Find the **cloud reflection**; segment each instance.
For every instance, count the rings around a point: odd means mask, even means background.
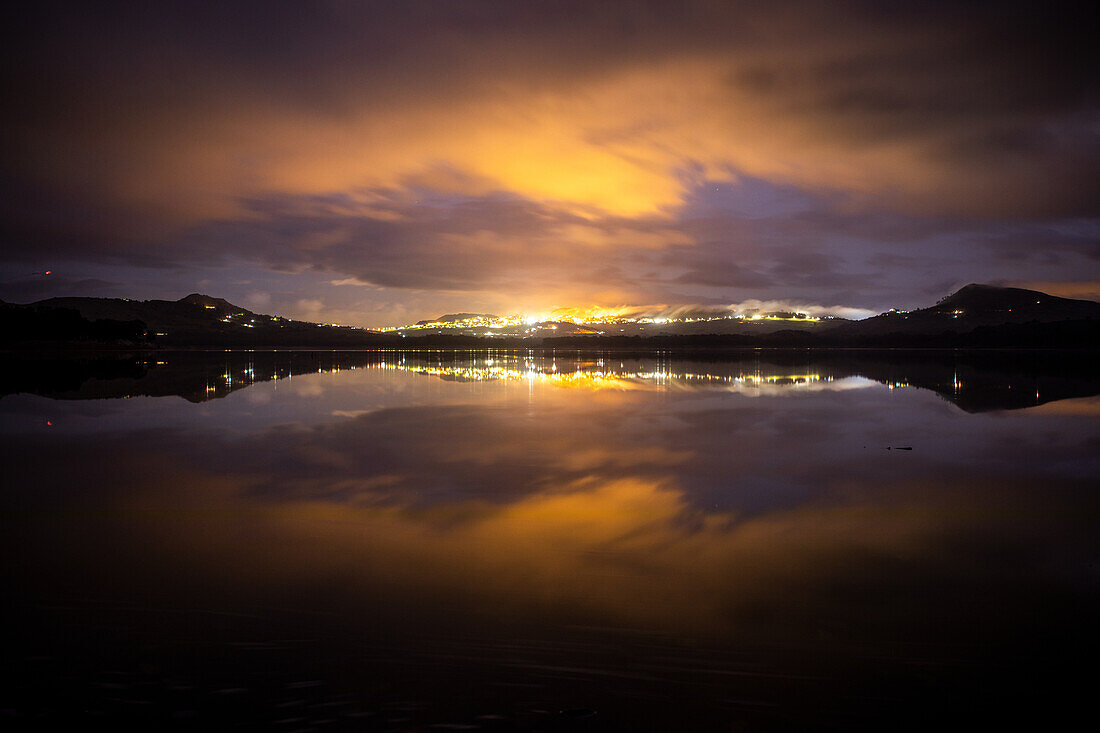
[[[882,632],[926,640],[939,634],[992,633],[999,606],[1024,603],[1033,591],[1072,596],[1096,551],[1081,438],[1074,435],[1081,416],[987,417],[942,412],[934,396],[911,393],[899,404],[888,389],[814,393],[805,400],[727,401],[723,391],[597,390],[581,398],[551,377],[515,392],[506,379],[487,383],[497,396],[474,403],[379,408],[335,419],[270,425],[241,434],[210,428],[83,434],[59,440],[49,433],[11,436],[4,449],[24,457],[4,500],[6,517],[22,517],[5,541],[18,544],[44,584],[70,589],[90,583],[107,593],[131,593],[137,578],[164,593],[224,594],[251,602],[314,594],[354,608],[375,600],[424,609],[441,602],[451,613],[523,618],[549,613],[576,621],[746,637],[758,633],[815,638],[824,629],[845,638]],[[1035,420],[1045,438],[1021,442],[1014,456],[1004,456],[1002,445],[1023,423]],[[884,449],[898,439],[919,442],[911,454]],[[355,378],[382,379],[386,372],[367,370]],[[430,395],[422,382],[409,398]],[[980,598],[966,590],[971,583],[984,588]]]

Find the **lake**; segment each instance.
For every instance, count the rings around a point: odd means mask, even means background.
[[[1092,711],[1100,549],[1100,379],[1094,354],[754,351],[717,354],[533,352],[172,352],[63,359],[7,358],[0,373],[3,486],[0,514],[5,615],[0,718],[25,729],[96,722],[118,729],[384,731],[917,729],[1026,721],[1051,727]]]

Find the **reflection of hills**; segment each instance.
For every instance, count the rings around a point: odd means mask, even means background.
[[[140,396],[179,396],[193,403],[222,397],[255,383],[287,378],[300,374],[336,371],[376,362],[377,354],[346,352],[249,352],[245,351],[203,352],[146,352],[138,355],[69,359],[12,359],[0,361],[0,395],[24,392],[60,399],[107,399]]]
[[[558,352],[523,350],[486,352],[410,351],[158,352],[154,354],[73,359],[13,358],[0,362],[0,395],[24,392],[60,399],[97,399],[177,395],[195,403],[221,397],[252,384],[303,374],[369,368],[394,369],[452,381],[476,381],[532,379],[562,387],[591,388],[622,386],[691,389],[842,389],[856,376],[892,386],[931,389],[967,412],[1028,407],[1051,401],[1100,393],[1094,352],[1073,352],[749,350],[724,354],[679,355],[657,352]]]
[[[1093,352],[1009,351],[827,351],[816,352],[815,363],[837,372],[857,374],[891,386],[905,386],[931,390],[968,412],[1022,408],[1068,398],[1091,396],[1100,393],[1100,376],[1097,371],[1097,354]]]

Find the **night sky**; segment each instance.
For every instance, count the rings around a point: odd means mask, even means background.
[[[1100,121],[1095,26],[1081,10],[1055,3],[690,2],[265,2],[31,3],[3,19],[5,105],[0,180],[0,298],[18,303],[62,295],[176,299],[198,290],[262,312],[367,326],[395,325],[456,311],[530,314],[558,307],[720,305],[755,299],[876,311],[924,306],[969,281],[1021,285],[1072,297],[1100,298]]]

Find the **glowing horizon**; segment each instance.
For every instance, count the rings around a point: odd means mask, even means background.
[[[570,323],[578,326],[621,323],[657,325],[725,320],[775,320],[815,322],[830,318],[845,318],[857,320],[875,315],[873,311],[843,306],[826,306],[801,304],[788,301],[767,301],[751,300],[726,306],[682,305],[678,306],[658,305],[603,307],[561,307],[539,312],[514,313],[510,315],[478,314],[469,318],[453,320],[420,319],[409,324],[384,326],[377,329],[384,331],[437,329],[516,328],[524,325],[533,327],[543,324]]]

